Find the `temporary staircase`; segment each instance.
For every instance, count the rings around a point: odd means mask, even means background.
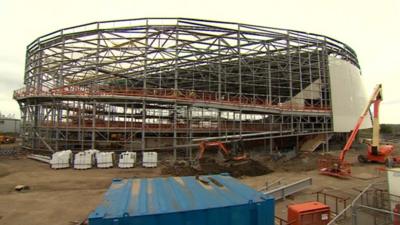
[[[312,152],[316,150],[321,144],[323,144],[332,137],[332,135],[326,134],[318,134],[308,139],[301,145],[300,150],[301,151],[308,152]]]

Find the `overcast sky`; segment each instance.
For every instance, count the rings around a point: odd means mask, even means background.
[[[298,30],[326,35],[339,40],[349,45],[357,52],[367,90],[371,91],[376,83],[382,83],[384,88],[384,97],[381,122],[386,123],[400,123],[400,27],[400,0],[294,0],[262,0],[258,1],[248,0],[241,1],[229,0],[198,0],[194,1],[184,0],[150,0],[146,1],[104,0],[70,0],[66,1],[42,0],[0,0],[0,97],[0,111],[4,114],[14,113],[19,116],[18,104],[12,98],[12,91],[22,86],[26,46],[36,38],[47,33],[66,27],[97,21],[117,19],[125,19],[143,17],[186,17],[237,22]]]

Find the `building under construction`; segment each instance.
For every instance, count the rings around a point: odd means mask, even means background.
[[[311,139],[327,140],[332,133],[350,131],[366,100],[356,54],[348,45],[325,36],[297,31],[245,24],[182,18],[145,18],[128,20],[96,22],[63,29],[39,37],[27,47],[24,87],[15,91],[14,98],[18,101],[22,114],[21,134],[24,148],[43,152],[70,149],[75,151],[93,148],[101,150],[124,151],[145,151],[149,150],[170,151],[174,157],[191,158],[199,140],[225,140],[240,139],[269,151],[282,148],[298,147]]]

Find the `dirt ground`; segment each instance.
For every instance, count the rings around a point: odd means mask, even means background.
[[[261,163],[257,161],[250,159],[235,162],[231,161],[227,162],[220,162],[212,158],[205,158],[199,161],[198,165],[192,166],[186,163],[182,163],[178,162],[172,165],[168,165],[161,170],[163,175],[182,176],[192,176],[223,173],[228,173],[234,177],[251,176],[251,177],[263,175],[273,172],[268,166]]]
[[[53,170],[46,164],[28,159],[23,156],[15,158],[0,157],[0,224],[8,225],[37,224],[68,225],[75,224],[81,221],[101,202],[103,195],[114,178],[147,177],[166,176],[169,174],[162,173],[163,167],[151,169],[147,168],[119,169],[94,169],[79,171],[71,169]],[[349,162],[354,162],[353,173],[363,178],[353,178],[345,180],[319,175],[316,169],[316,164],[319,154],[298,157],[288,162],[281,161],[273,162],[267,159],[257,158],[261,162],[275,171],[261,176],[238,176],[240,181],[254,188],[258,189],[266,183],[282,179],[281,183],[286,184],[307,177],[313,177],[313,186],[283,201],[277,201],[276,214],[282,217],[286,217],[286,205],[290,203],[315,200],[315,191],[326,190],[334,191],[353,197],[358,193],[353,188],[362,188],[372,182],[386,180],[384,173],[378,174],[375,168],[381,166],[376,164],[361,165],[356,162],[357,150],[348,154]],[[14,187],[20,184],[29,185],[30,190],[19,192],[14,191]]]

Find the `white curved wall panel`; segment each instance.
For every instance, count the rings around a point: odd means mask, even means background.
[[[334,132],[348,132],[352,130],[366,105],[369,97],[365,89],[360,71],[357,67],[347,61],[329,56],[329,68],[331,87],[331,98],[332,104],[333,124]],[[361,127],[362,128],[371,128],[371,122],[369,113]]]

